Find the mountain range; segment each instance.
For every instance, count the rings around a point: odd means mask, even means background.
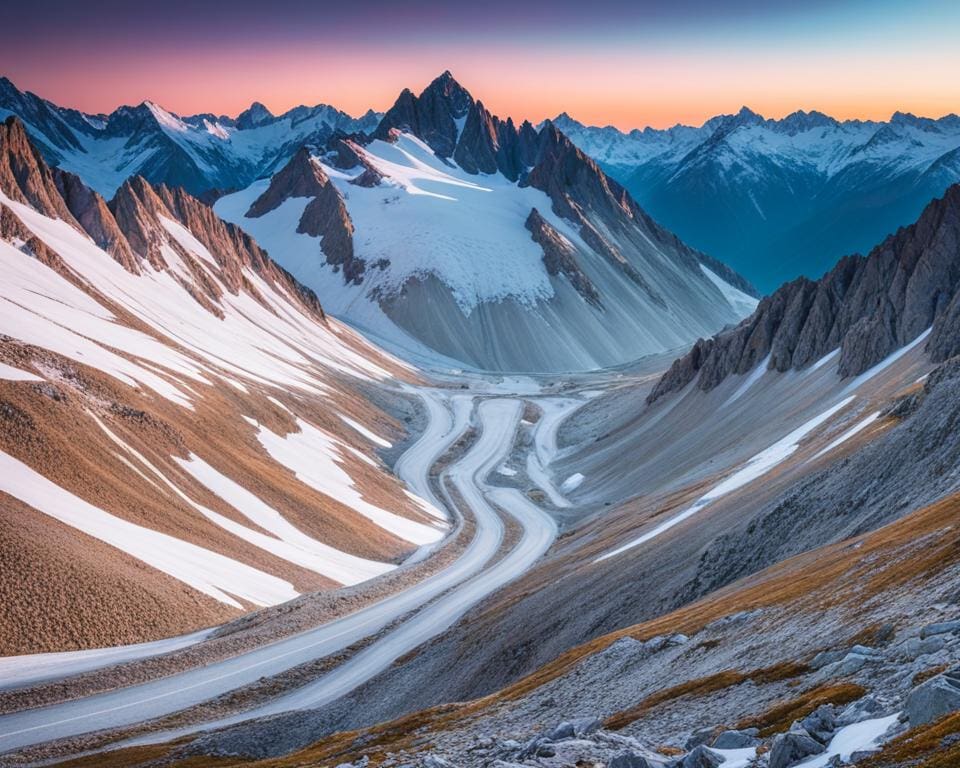
[[[440,355],[456,366],[507,371],[583,370],[622,363],[644,354],[665,351],[739,319],[756,305],[750,284],[724,265],[690,248],[651,219],[626,192],[550,123],[539,129],[495,117],[446,72],[417,95],[404,90],[370,136],[335,137],[319,150],[301,150],[278,174],[216,201],[216,213],[250,231],[295,277],[318,292],[328,310],[382,341],[423,357]]]
[[[597,134],[563,116],[538,126],[497,117],[446,71],[418,93],[404,89],[387,112],[355,120],[324,106],[274,116],[258,103],[237,117],[177,117],[153,104],[84,116],[0,83],[7,115],[0,125],[0,760],[3,764],[297,766],[456,768],[946,768],[960,761],[960,184],[947,186],[899,230],[829,264],[822,277],[794,277],[760,298],[744,276],[666,229],[581,146]],[[717,176],[716,195],[781,188],[814,200],[816,184],[794,188],[811,165],[898,199],[904,176],[952,141],[953,117],[931,122],[900,115],[885,129],[805,113],[770,122],[746,111],[695,128],[608,135],[607,153],[637,167],[671,153],[687,168],[687,225],[716,202],[698,173]],[[852,153],[844,142],[856,133],[870,146]]]
[[[222,217],[245,228],[288,270],[317,293],[328,310],[385,343],[425,359],[432,356],[454,367],[510,371],[583,370],[626,362],[640,356],[676,348],[740,319],[756,306],[753,286],[724,264],[690,248],[648,216],[626,192],[551,124],[539,128],[495,117],[446,71],[417,95],[406,89],[382,117],[370,112],[358,121],[327,106],[297,108],[276,118],[257,103],[235,119],[204,115],[180,118],[149,102],[98,117],[66,110],[0,81],[0,108],[17,114],[49,163],[77,172],[93,188],[109,194],[130,174],[206,196]]]
[[[753,281],[764,294],[797,276],[820,277],[842,256],[863,253],[899,227],[913,222],[930,200],[941,195],[950,184],[960,181],[960,118],[952,114],[935,120],[897,112],[888,121],[838,120],[819,112],[796,112],[780,120],[766,119],[745,107],[735,114],[715,116],[698,127],[678,125],[664,130],[647,128],[624,133],[613,127],[586,126],[563,113],[552,122],[624,186],[652,216],[691,245],[720,258]]]
[[[235,118],[206,114],[180,117],[147,100],[136,106],[121,106],[109,114],[89,114],[59,106],[29,92],[20,92],[7,78],[0,78],[0,120],[14,113],[23,121],[30,136],[50,164],[75,173],[97,192],[110,198],[128,177],[138,175],[153,183],[162,183],[202,197],[214,190],[239,189],[279,168],[304,144],[325,142],[333,133],[373,130],[381,116],[371,111],[356,119],[328,105],[298,106],[277,117],[257,101]]]

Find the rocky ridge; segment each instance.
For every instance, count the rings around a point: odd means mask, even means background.
[[[744,375],[769,357],[768,368],[778,371],[805,368],[839,347],[839,372],[842,377],[857,376],[899,348],[918,338],[926,329],[932,329],[925,348],[936,363],[958,353],[960,319],[960,185],[954,185],[941,199],[931,202],[916,223],[895,233],[865,256],[847,256],[820,280],[796,279],[762,300],[753,315],[732,329],[698,341],[686,355],[676,360],[648,397],[650,403],[695,381],[700,389],[709,391],[730,375]]]
[[[258,218],[273,210],[290,198],[310,198],[299,220],[296,232],[321,238],[321,247],[328,263],[342,269],[346,282],[361,283],[366,264],[354,255],[353,238],[354,228],[343,197],[320,166],[312,158],[309,150],[303,146],[282,170],[272,178],[269,187],[251,206],[246,215],[247,218]]]
[[[160,219],[167,219],[183,226],[207,248],[217,263],[217,278],[233,293],[244,291],[264,303],[255,287],[242,277],[243,267],[249,268],[270,284],[279,285],[317,318],[324,318],[323,310],[315,294],[297,282],[277,264],[241,229],[218,218],[211,209],[181,189],[172,189],[164,185],[154,186],[140,176],[129,178],[109,203],[73,174],[48,166],[28,137],[23,122],[11,116],[0,127],[0,189],[9,199],[27,204],[49,217],[61,219],[87,235],[129,271],[136,274],[145,269],[171,269],[163,249],[171,248],[190,269],[191,280],[173,272],[193,297],[214,314],[220,314],[216,305],[221,289],[208,276],[209,265],[199,265],[168,233]],[[15,234],[16,216],[4,215],[4,235]],[[24,230],[25,248],[44,250],[43,245]]]

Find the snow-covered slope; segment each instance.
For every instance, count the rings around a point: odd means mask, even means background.
[[[936,120],[896,112],[888,122],[850,120],[841,122],[817,112],[797,112],[781,120],[767,120],[744,107],[738,114],[713,117],[701,127],[678,126],[665,130],[644,129],[623,133],[614,128],[585,126],[564,114],[555,119],[559,128],[625,186],[654,217],[691,244],[723,259],[766,291],[801,274],[817,278],[845,254],[865,251],[886,235],[915,220],[926,204],[960,179],[960,118],[953,114]]]
[[[55,105],[33,94],[20,92],[9,80],[0,77],[0,120],[13,113],[22,119],[30,135],[49,163],[80,175],[84,182],[105,196],[111,196],[129,176],[140,175],[151,182],[183,187],[194,195],[244,187],[258,177],[272,173],[305,143],[323,143],[335,132],[349,133],[374,129],[380,117],[371,111],[358,119],[327,105],[299,106],[279,116],[272,115],[262,104],[255,103],[236,118],[206,114],[184,117],[176,116],[149,100],[137,106],[122,106],[109,115],[89,115]]]
[[[152,186],[139,177],[125,183],[109,206],[72,175],[47,167],[13,117],[0,127],[0,415],[0,524],[3,534],[0,598],[10,622],[26,635],[4,638],[3,653],[133,641],[208,625],[250,607],[280,603],[303,591],[363,581],[388,571],[417,546],[439,540],[447,527],[441,516],[400,486],[373,452],[399,433],[399,426],[358,392],[410,370],[325,314],[314,295],[273,263],[251,238],[182,191]],[[71,628],[63,637],[50,633],[61,623]]]
[[[216,201],[217,214],[246,228],[298,279],[315,290],[329,311],[386,341],[419,354],[444,356],[475,368],[520,371],[579,370],[620,363],[677,346],[740,319],[756,305],[748,286],[730,270],[688,248],[653,222],[630,198],[551,125],[539,131],[497,120],[446,74],[432,83],[418,98],[405,91],[369,141],[334,140],[323,153],[299,152],[280,174]]]

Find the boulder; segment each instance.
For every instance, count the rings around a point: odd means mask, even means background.
[[[827,744],[832,737],[837,727],[835,708],[830,704],[823,704],[800,721],[799,726],[822,744]]]
[[[960,631],[960,620],[955,621],[941,622],[925,626],[921,630],[920,637],[924,638],[956,632]]]
[[[685,750],[691,750],[703,744],[707,744],[713,741],[717,734],[718,728],[716,726],[697,728],[684,743]]]
[[[846,655],[846,651],[842,650],[830,650],[817,653],[811,661],[810,666],[814,669],[819,669],[825,666],[841,661]]]
[[[895,648],[897,656],[903,659],[912,660],[924,655],[936,653],[942,649],[946,644],[946,638],[942,635],[938,635],[923,637],[913,637],[908,639]]]
[[[565,721],[556,726],[552,731],[547,734],[547,738],[552,741],[556,741],[567,739],[578,738],[596,732],[602,725],[602,721],[597,718],[589,717],[583,717],[569,721]]]
[[[769,768],[789,768],[810,756],[820,754],[825,751],[825,747],[804,730],[800,729],[777,735],[773,740],[770,751]]]
[[[608,768],[654,768],[656,767],[643,756],[635,752],[628,751],[617,755],[608,763]]]
[[[916,687],[909,695],[906,703],[905,712],[912,727],[931,722],[949,713],[960,710],[960,667],[936,676]]]
[[[723,758],[702,744],[693,750],[688,754],[677,764],[677,768],[719,768],[724,761]]]
[[[753,747],[760,744],[760,740],[753,734],[746,731],[736,730],[723,731],[713,742],[711,746],[717,749],[739,749]]]
[[[883,712],[884,708],[876,699],[868,695],[850,704],[837,716],[836,723],[837,727],[844,727],[861,721],[878,717]]]

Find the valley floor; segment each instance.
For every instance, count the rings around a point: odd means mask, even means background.
[[[960,626],[952,599],[960,585],[952,538],[957,514],[955,465],[940,482],[916,488],[898,514],[818,519],[803,532],[773,534],[773,550],[748,552],[757,524],[768,527],[792,490],[814,481],[841,501],[851,460],[916,427],[929,433],[929,402],[914,416],[890,408],[922,392],[931,366],[918,349],[906,349],[856,381],[840,381],[826,363],[803,372],[734,378],[708,395],[691,389],[657,408],[639,408],[663,361],[563,379],[499,378],[437,374],[433,387],[405,385],[427,414],[422,433],[397,456],[393,469],[411,490],[458,521],[444,543],[423,550],[378,587],[350,588],[356,597],[328,616],[309,610],[310,596],[245,617],[216,632],[140,647],[5,662],[9,677],[0,696],[0,748],[13,766],[75,755],[79,765],[124,765],[174,761],[217,764],[324,765],[371,758],[385,765],[558,765],[608,761],[631,750],[656,767],[691,748],[691,734],[715,728],[755,729],[751,748],[717,753],[732,768],[769,747],[781,730],[816,711],[831,718],[821,754],[830,755],[830,739],[862,749],[906,730],[897,720],[917,685],[960,662]],[[876,727],[842,731],[872,717]]]

